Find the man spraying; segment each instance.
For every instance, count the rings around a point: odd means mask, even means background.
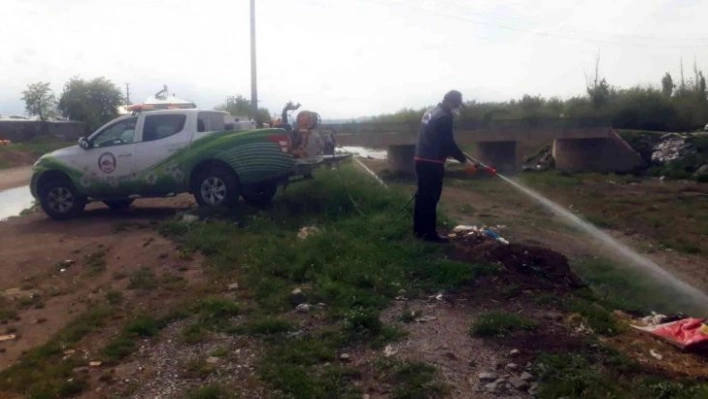
[[[417,181],[417,192],[415,200],[414,221],[414,232],[417,238],[427,241],[442,243],[449,241],[446,237],[438,235],[436,228],[436,208],[442,192],[445,162],[448,157],[453,157],[461,163],[467,163],[466,157],[454,141],[453,134],[453,118],[458,115],[463,103],[462,96],[459,91],[453,90],[445,94],[442,102],[423,115],[415,157]],[[466,167],[470,173],[475,165],[470,164]]]

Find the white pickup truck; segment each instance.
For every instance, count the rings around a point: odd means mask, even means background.
[[[39,200],[44,211],[53,219],[66,219],[78,215],[89,201],[103,201],[113,209],[128,208],[135,198],[165,196],[186,192],[192,193],[200,206],[233,205],[240,196],[253,205],[267,204],[275,195],[279,184],[287,183],[293,175],[309,174],[312,167],[329,160],[336,161],[351,156],[347,154],[325,156],[317,153],[304,159],[296,159],[291,152],[291,136],[283,129],[254,129],[250,122],[235,121],[225,112],[194,109],[176,109],[147,112],[120,117],[106,124],[88,137],[79,139],[79,145],[55,151],[41,157],[34,165],[30,186],[33,196]]]

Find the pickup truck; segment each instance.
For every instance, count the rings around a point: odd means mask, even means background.
[[[102,201],[112,209],[127,209],[135,198],[169,196],[185,192],[192,193],[201,207],[229,206],[236,203],[240,196],[255,207],[269,203],[276,194],[279,185],[288,183],[293,176],[310,174],[313,168],[326,161],[347,158],[349,154],[328,156],[317,155],[298,160],[291,152],[292,138],[284,129],[256,129],[248,122],[237,122],[225,112],[194,109],[173,109],[147,112],[120,117],[108,123],[89,136],[80,138],[78,145],[58,150],[42,156],[34,165],[30,185],[31,192],[46,213],[54,219],[61,220],[78,216],[89,201]]]

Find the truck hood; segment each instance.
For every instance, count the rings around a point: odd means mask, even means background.
[[[46,158],[50,157],[59,159],[78,155],[85,151],[80,147],[78,145],[74,145],[69,147],[63,148],[43,155],[40,159]]]
[[[56,160],[66,163],[80,154],[85,151],[77,145],[64,148],[42,155],[35,164],[36,165],[43,161],[50,158]]]

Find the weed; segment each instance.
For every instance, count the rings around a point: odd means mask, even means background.
[[[208,297],[198,302],[192,310],[197,313],[200,322],[204,328],[216,331],[223,331],[227,329],[231,326],[231,319],[240,314],[240,308],[238,304],[229,299],[218,297]]]
[[[600,305],[584,299],[579,298],[569,301],[566,305],[566,307],[569,311],[578,313],[583,316],[592,330],[600,334],[611,336],[611,335],[615,335],[621,331],[619,326],[611,313]]]
[[[491,312],[479,316],[473,323],[469,334],[475,337],[500,337],[507,336],[520,331],[534,331],[537,327],[537,323],[514,314],[502,312]]]
[[[248,323],[238,329],[237,331],[242,331],[248,334],[255,335],[272,335],[286,333],[294,330],[293,324],[285,320],[267,316],[249,321]]]
[[[149,316],[142,315],[137,317],[128,324],[125,328],[126,333],[143,337],[151,337],[157,335],[161,327],[159,321],[154,318]]]
[[[224,347],[218,347],[211,351],[209,355],[212,356],[222,358],[227,356],[229,352],[228,348]]]
[[[343,328],[349,339],[355,341],[368,340],[380,334],[382,330],[383,325],[379,318],[379,314],[377,311],[361,309],[361,308],[350,311],[345,315],[343,323]]]
[[[106,294],[106,298],[107,302],[111,305],[118,305],[122,303],[123,301],[123,296],[122,292],[114,290],[109,290]]]
[[[107,266],[106,255],[107,253],[105,249],[98,250],[99,251],[86,255],[84,259],[88,273],[91,275],[97,275],[105,271]]]
[[[0,372],[0,381],[5,389],[24,394],[32,398],[53,397],[60,397],[77,394],[88,386],[80,379],[69,380],[73,375],[72,369],[83,362],[74,358],[63,359],[65,349],[74,345],[86,335],[102,326],[104,321],[111,313],[109,308],[103,307],[96,307],[90,309],[72,321],[45,344],[31,350],[22,356],[15,364]]]
[[[425,363],[419,362],[404,361],[400,362],[389,361],[385,361],[378,364],[383,375],[383,379],[394,387],[390,397],[395,399],[440,398],[445,397],[449,391],[449,387],[439,381],[438,371],[435,367]]]
[[[399,320],[404,323],[411,323],[422,316],[423,312],[420,310],[410,310],[407,305],[406,305],[403,310],[401,315],[399,316]]]
[[[118,361],[128,356],[135,350],[136,346],[134,338],[132,337],[121,334],[115,338],[104,348],[102,352],[106,359],[112,361]]]
[[[142,290],[146,291],[154,289],[158,286],[158,282],[156,277],[153,271],[146,267],[142,267],[135,271],[130,275],[128,289],[137,290]]]
[[[205,341],[207,337],[208,333],[206,329],[204,329],[200,323],[195,323],[187,326],[182,329],[180,333],[182,339],[185,343],[190,344],[194,344]]]
[[[225,388],[220,385],[214,384],[209,384],[201,387],[189,390],[186,396],[186,399],[229,399],[237,397],[231,393]]]
[[[207,363],[205,358],[199,357],[195,357],[190,359],[184,364],[183,369],[182,378],[198,378],[200,379],[206,377],[214,372],[216,369],[214,365]]]

